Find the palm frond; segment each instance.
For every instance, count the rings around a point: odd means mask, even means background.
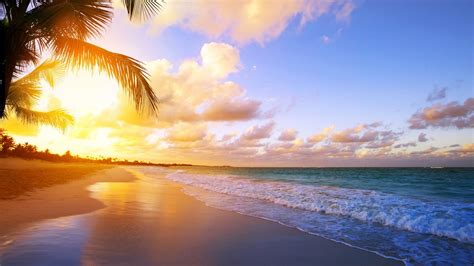
[[[31,108],[38,100],[41,94],[41,86],[40,82],[44,80],[48,82],[50,86],[54,87],[56,80],[65,73],[65,66],[61,62],[52,60],[47,60],[26,75],[16,80],[11,83],[7,99],[7,105],[15,105],[27,108]]]
[[[89,43],[75,39],[62,37],[57,39],[54,48],[55,56],[60,60],[66,63],[69,68],[84,68],[89,70],[93,70],[97,67],[109,76],[117,80],[127,94],[134,102],[137,110],[142,111],[147,109],[155,113],[157,109],[158,100],[152,88],[149,83],[149,77],[146,69],[141,62],[125,55],[114,53]]]
[[[64,130],[67,126],[72,124],[74,122],[74,118],[69,114],[62,109],[58,109],[46,112],[35,111],[25,108],[18,106],[10,106],[10,108],[14,113],[18,119],[27,124],[39,125],[43,124],[48,125]]]
[[[34,41],[32,42],[31,38],[26,31],[17,30],[8,35],[4,44],[8,52],[6,60],[6,66],[12,69],[12,76],[15,77],[19,76],[22,73],[32,64],[36,64],[39,62],[41,55],[41,51],[38,46],[36,46]]]
[[[41,65],[37,66],[33,71],[11,83],[11,87],[12,86],[23,84],[36,84],[43,79],[48,82],[51,87],[54,87],[56,81],[65,74],[65,66],[62,62],[55,60],[49,59],[44,61]]]
[[[159,12],[163,7],[165,3],[163,0],[122,0],[123,5],[125,6],[129,15],[130,20],[141,21],[149,18]]]
[[[8,36],[3,36],[6,40],[4,49],[8,49],[7,64],[14,64],[13,71],[13,77],[16,77],[26,70],[33,64],[36,65],[39,61],[43,52],[48,49],[56,36],[66,36],[84,40],[90,37],[95,37],[100,36],[112,19],[112,6],[109,0],[53,0],[33,1],[28,0],[24,1],[10,1],[9,6],[23,5],[30,2],[30,8],[26,13],[16,17],[14,22],[10,23],[10,27],[15,27],[8,31]]]
[[[27,13],[24,22],[29,29],[29,35],[39,37],[46,37],[65,36],[85,40],[90,37],[99,37],[105,28],[111,21],[113,15],[111,2],[108,0],[57,0],[55,1],[44,1],[29,11]]]
[[[16,84],[15,86],[11,86],[7,97],[6,104],[10,106],[16,105],[17,106],[21,106],[27,108],[31,108],[39,99],[41,95],[41,90],[37,87],[31,84]]]

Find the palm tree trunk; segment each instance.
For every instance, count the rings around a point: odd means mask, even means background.
[[[8,41],[6,39],[2,38],[1,44],[0,47],[1,51],[0,52],[0,119],[4,118],[5,114],[6,99],[8,94],[7,89],[8,91],[9,85],[7,84],[6,69],[7,66],[6,61],[6,47],[5,43]],[[6,37],[4,33],[2,28],[2,32],[1,37]]]
[[[0,46],[0,119],[4,118],[5,116],[5,111],[6,101],[8,93],[8,90],[10,81],[7,76],[7,59],[6,50],[7,45],[6,44],[7,42],[6,37],[5,30],[6,29],[2,28],[1,33],[2,40]]]
[[[5,112],[6,102],[11,81],[13,73],[13,69],[9,66],[7,58],[9,55],[9,51],[11,39],[8,33],[9,31],[7,24],[0,25],[0,87],[0,119],[5,118]]]
[[[2,75],[2,79],[0,81],[0,119],[4,118],[5,116],[6,98],[7,98],[6,83],[4,79],[4,75]]]
[[[6,110],[6,104],[7,98],[9,91],[10,86],[13,75],[13,69],[7,67],[6,61],[8,61],[5,59],[0,57],[0,59],[2,63],[0,63],[0,119],[5,118]]]

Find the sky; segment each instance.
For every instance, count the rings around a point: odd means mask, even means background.
[[[101,38],[90,41],[112,51],[122,53],[143,61],[149,71],[151,83],[160,100],[159,115],[155,117],[138,114],[117,83],[97,71],[93,74],[83,71],[69,73],[52,88],[45,83],[43,95],[37,106],[38,111],[61,107],[75,116],[75,123],[64,131],[44,126],[36,127],[23,125],[13,117],[0,123],[15,138],[58,153],[67,151],[84,156],[109,156],[125,159],[167,163],[187,163],[211,165],[255,166],[472,166],[474,161],[474,97],[473,92],[474,62],[474,3],[469,0],[360,1],[352,0],[283,0],[277,2],[266,0],[250,0],[228,1],[204,0],[188,1],[167,1],[163,10],[153,18],[140,24],[130,22],[123,8],[116,2],[113,22]]]

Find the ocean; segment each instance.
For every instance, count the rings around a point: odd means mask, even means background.
[[[386,257],[402,260],[407,265],[431,264],[472,265],[474,261],[474,168],[279,168],[190,167],[189,167],[166,169],[168,179],[185,185],[184,192],[213,207],[227,210],[272,221],[354,247],[373,252]],[[152,177],[157,168],[140,168],[147,176]]]

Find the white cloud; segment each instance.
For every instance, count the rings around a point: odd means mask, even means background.
[[[301,27],[325,14],[334,16],[337,21],[348,22],[356,5],[350,0],[283,0],[279,1],[257,0],[224,1],[204,0],[197,0],[195,1],[169,1],[161,13],[155,17],[152,24],[154,31],[160,31],[168,27],[175,26],[204,34],[213,38],[228,37],[240,44],[252,42],[264,43],[278,37],[288,26],[291,19],[299,17]]]

